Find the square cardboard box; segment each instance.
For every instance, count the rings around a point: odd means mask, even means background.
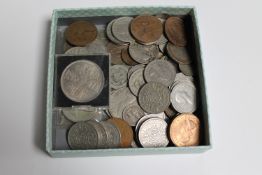
[[[97,156],[135,155],[156,154],[166,154],[189,153],[198,153],[203,152],[211,148],[209,124],[207,103],[205,87],[204,74],[202,65],[201,52],[195,11],[193,7],[114,7],[108,8],[99,8],[77,9],[62,9],[54,10],[52,18],[50,39],[48,68],[47,89],[46,124],[46,150],[52,157],[74,157]],[[142,14],[154,15],[157,14],[166,14],[176,16],[184,16],[188,21],[190,28],[190,35],[193,45],[192,49],[196,75],[196,84],[199,92],[198,96],[200,100],[199,107],[200,109],[199,116],[201,123],[201,141],[199,146],[185,147],[175,147],[147,148],[128,148],[106,149],[80,150],[56,150],[53,146],[53,139],[54,135],[53,130],[53,108],[55,107],[54,94],[55,75],[56,63],[55,59],[57,55],[62,54],[62,43],[61,31],[65,29],[73,20],[89,20],[93,22],[97,25],[104,25],[113,19],[120,16],[136,16]]]

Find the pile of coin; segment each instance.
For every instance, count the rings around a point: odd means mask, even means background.
[[[183,18],[173,16],[166,18],[148,15],[140,15],[142,16],[130,17],[126,16],[113,19],[104,27],[99,28],[94,24],[91,25],[89,21],[80,21],[70,24],[65,33],[66,42],[72,46],[69,50],[65,50],[65,54],[74,55],[90,55],[100,53],[111,53],[110,80],[110,103],[108,109],[98,109],[91,107],[93,111],[84,110],[80,107],[68,108],[61,109],[64,116],[71,121],[75,123],[69,129],[67,137],[69,146],[73,149],[84,149],[128,147],[154,147],[179,146],[195,146],[199,144],[200,128],[200,120],[194,114],[198,106],[197,95],[197,90],[194,80],[194,60],[187,46],[189,44]],[[70,99],[78,102],[89,101],[97,97],[103,86],[103,77],[98,75],[100,71],[95,65],[89,66],[92,63],[80,62],[72,62],[64,71],[61,80],[62,85],[65,78],[72,82],[62,86],[64,94]],[[81,73],[76,72],[82,69],[86,70]],[[77,64],[81,64],[76,68],[71,68]],[[66,75],[68,70],[70,70],[70,75]],[[81,80],[81,75],[87,78]],[[87,65],[83,69],[81,65]],[[64,88],[66,85],[70,88]],[[86,88],[86,91],[80,91]],[[79,92],[78,98],[75,98]],[[101,117],[102,114],[107,117]]]

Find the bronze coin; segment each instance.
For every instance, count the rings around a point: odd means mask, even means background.
[[[97,30],[96,26],[92,23],[87,21],[78,21],[69,25],[65,32],[65,37],[68,42],[73,45],[78,46],[84,46],[89,43],[95,40],[97,36]]]
[[[116,118],[110,118],[108,121],[114,124],[118,128],[120,132],[120,136],[121,140],[120,146],[123,148],[131,147],[131,144],[133,140],[133,131],[131,127],[129,126],[127,122],[122,119]]]
[[[188,51],[186,47],[178,47],[170,43],[168,43],[167,46],[167,52],[170,57],[178,63],[181,64],[189,64],[191,63],[191,59]]]
[[[163,32],[163,27],[161,22],[157,17],[153,16],[143,15],[145,16],[138,16],[131,21],[130,29],[133,36],[137,41],[143,44],[151,44],[157,41],[161,36]]]
[[[177,46],[182,46],[180,47],[186,46],[187,42],[185,29],[184,22],[181,18],[177,17],[170,17],[166,20],[165,25],[165,33],[169,41]]]
[[[128,50],[127,46],[126,48],[123,48],[121,52],[122,61],[128,65],[129,65],[133,66],[139,64],[131,58],[128,51]]]
[[[121,52],[123,48],[127,48],[127,46],[123,45],[118,45],[114,44],[111,42],[110,41],[107,45],[107,50],[111,55],[111,63],[114,64],[124,64],[124,62],[122,60],[121,56]]]
[[[171,140],[175,145],[180,147],[183,146],[195,146],[199,145],[200,127],[200,122],[198,118],[195,115],[187,113],[188,114],[184,113],[186,114],[181,114],[176,117],[172,122],[170,126],[169,132]]]

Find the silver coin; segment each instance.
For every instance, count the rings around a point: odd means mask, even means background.
[[[98,143],[98,134],[94,126],[86,122],[78,122],[71,127],[68,132],[68,143],[72,149],[93,149],[97,147]]]
[[[157,45],[143,45],[136,43],[131,43],[129,46],[129,53],[132,58],[137,62],[142,64],[146,64],[153,60],[157,58],[159,54],[159,50]]]
[[[187,82],[193,82],[194,80],[192,76],[187,76],[182,73],[177,73],[175,79],[175,80],[171,86],[170,85],[170,89],[173,89],[174,86],[179,83],[182,82],[186,81]]]
[[[113,65],[115,66],[111,66],[110,71],[110,76],[111,80],[110,82],[111,88],[116,89],[118,89],[122,87],[126,87],[127,85],[127,79],[128,67],[123,65]]]
[[[128,79],[129,79],[132,73],[141,68],[145,68],[145,65],[143,64],[139,64],[134,66],[133,66],[129,69],[128,74]]]
[[[174,109],[180,113],[192,113],[196,110],[197,106],[196,89],[193,83],[188,81],[184,81],[175,85],[172,90],[170,97],[170,100]]]
[[[104,121],[99,123],[104,127],[107,137],[106,147],[109,148],[115,148],[119,147],[120,143],[120,132],[117,127],[113,124],[109,122]]]
[[[173,64],[168,61],[162,59],[160,60],[155,60],[149,63],[146,67],[144,72],[145,80],[148,82],[155,81],[153,82],[158,82],[166,86],[169,86],[174,82],[176,74],[176,69],[173,65]]]
[[[140,142],[142,146],[147,148],[150,147],[166,147],[168,144],[169,143],[167,135],[167,124],[165,120],[158,118],[153,118],[146,120],[141,126],[139,129],[138,136]]]
[[[149,82],[142,87],[139,93],[138,98],[139,103],[143,110],[148,113],[158,113],[162,112],[169,106],[170,102],[170,92],[168,88],[162,84],[155,82]]]
[[[126,106],[123,111],[123,115],[122,115],[124,120],[128,122],[127,123],[131,126],[136,126],[137,121],[142,117],[143,117],[145,113],[144,112],[138,104],[136,100],[135,102],[131,103],[131,104]]]
[[[123,42],[127,42],[129,43],[134,42],[133,36],[132,38],[129,28],[131,20],[132,22],[133,17],[121,17],[119,18],[118,18],[113,22],[112,27],[112,33],[115,38]]]
[[[64,70],[61,76],[60,82],[61,84],[61,88],[66,97],[73,101],[78,102],[88,102],[96,98],[101,92],[103,88],[104,84],[104,75],[101,69],[98,65],[91,61],[83,60],[78,60],[80,61],[75,61],[68,65]]]
[[[122,118],[123,111],[126,106],[136,101],[136,97],[130,92],[129,88],[126,87],[115,90],[110,96],[110,100],[109,111],[112,117],[121,118]]]
[[[56,128],[66,129],[70,128],[73,124],[73,122],[69,120],[62,114],[62,110],[60,109],[56,110],[54,110],[53,113],[54,125],[55,123]]]
[[[106,33],[109,40],[116,44],[120,45],[125,44],[125,43],[115,38],[112,33],[112,25],[115,21],[117,19],[115,19],[110,22],[108,24],[106,28]]]
[[[179,68],[183,74],[185,74],[187,76],[193,76],[194,75],[192,65],[190,64],[186,65],[182,64],[179,64]]]
[[[129,79],[128,86],[129,84],[129,88],[134,95],[137,96],[139,92],[139,91],[144,84],[146,83],[143,75],[144,73],[144,68],[141,68],[132,73]]]
[[[106,132],[104,128],[101,124],[96,121],[92,120],[90,120],[86,122],[93,126],[96,130],[98,135],[98,139],[97,148],[105,148],[107,147],[106,143],[107,145],[107,137]]]

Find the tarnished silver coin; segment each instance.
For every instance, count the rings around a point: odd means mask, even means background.
[[[158,82],[168,87],[169,86],[174,82],[176,74],[176,69],[173,65],[173,64],[168,61],[162,59],[160,60],[155,60],[149,63],[146,67],[144,72],[145,80],[148,82]]]
[[[179,68],[183,74],[185,74],[187,76],[193,76],[194,74],[194,72],[191,64],[186,65],[184,64],[179,64]]]
[[[129,84],[129,88],[134,95],[137,96],[139,92],[139,91],[144,84],[146,83],[144,77],[144,68],[141,68],[132,73],[129,79],[128,86]]]
[[[135,101],[129,105],[126,106],[123,111],[123,115],[122,115],[124,120],[127,121],[130,126],[136,126],[137,121],[142,117],[143,117],[145,113],[144,112],[138,104],[137,101]]]
[[[120,132],[116,126],[112,123],[105,121],[99,123],[104,127],[106,134],[107,138],[106,145],[107,148],[116,148],[120,146]]]
[[[129,88],[125,87],[121,88],[116,90],[110,94],[110,100],[109,111],[112,117],[121,118],[122,118],[123,111],[126,106],[136,101],[136,97],[130,92]]]
[[[55,125],[57,128],[61,128],[66,129],[70,128],[73,124],[73,122],[67,119],[63,114],[61,109],[57,109],[59,110],[54,110],[53,113],[53,117]]]
[[[110,70],[110,74],[111,80],[110,82],[111,88],[116,89],[118,89],[122,87],[126,87],[127,85],[127,79],[128,67],[124,65],[113,65],[115,66],[111,66]]]
[[[115,21],[117,19],[115,19],[111,21],[107,24],[106,31],[106,33],[109,40],[116,44],[120,45],[125,44],[125,43],[115,38],[112,33],[112,25]]]
[[[107,145],[107,137],[106,132],[103,126],[98,122],[94,120],[90,120],[86,122],[91,125],[96,129],[98,137],[98,141],[97,148],[105,148],[107,147],[106,143]]]
[[[197,106],[197,104],[196,89],[193,83],[188,81],[184,81],[175,85],[172,90],[170,97],[171,102],[174,109],[180,113],[192,113],[196,110]]]
[[[134,66],[133,66],[129,69],[128,74],[128,79],[129,79],[132,73],[141,68],[145,68],[145,65],[143,64],[139,64]]]
[[[92,149],[97,148],[98,142],[98,134],[94,126],[86,122],[78,122],[75,124],[69,129],[68,134],[68,142],[69,146],[73,149]]]
[[[104,75],[100,67],[95,63],[91,61],[85,60],[79,60],[73,62],[66,67],[62,73],[60,81],[61,87],[62,90],[66,97],[73,101],[78,102],[88,102],[96,98],[101,92],[103,88],[104,84]]]
[[[147,120],[140,126],[138,136],[140,143],[143,147],[165,147],[168,145],[169,141],[167,135],[167,124],[165,120],[158,118],[152,118]]]
[[[136,43],[131,43],[129,46],[129,53],[132,58],[137,62],[142,64],[146,64],[155,59],[158,58],[159,54],[159,50],[157,45],[144,45]]]
[[[119,18],[118,18],[113,22],[112,27],[112,33],[114,37],[123,42],[125,42],[129,43],[134,42],[133,36],[132,38],[129,28],[130,26],[130,22],[132,21],[133,17],[121,17]]]
[[[154,82],[149,82],[143,86],[139,92],[138,99],[140,105],[145,112],[150,113],[158,113],[162,112],[169,106],[170,102],[170,92],[168,88],[164,85],[160,83]]]

